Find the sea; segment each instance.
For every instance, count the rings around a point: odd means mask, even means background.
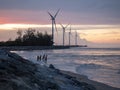
[[[78,74],[85,75],[90,79],[96,81],[109,85],[113,87],[115,87],[120,88],[120,48],[85,48],[75,47],[68,49],[44,50],[38,50],[20,51],[11,51],[14,52],[26,59],[28,59],[33,62],[36,63],[40,64],[42,62],[37,61],[37,58],[35,58],[39,55],[47,54],[48,55],[48,59],[47,64],[52,64],[57,68],[61,70],[70,71]]]

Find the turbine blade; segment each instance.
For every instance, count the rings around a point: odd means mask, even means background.
[[[68,23],[65,28],[66,28],[70,25]]]
[[[61,27],[64,28],[64,27],[60,22]]]
[[[58,32],[55,20],[54,21],[55,27],[57,33],[58,35]]]
[[[58,14],[60,10],[59,8],[54,17],[55,19],[57,15]]]
[[[52,14],[48,12],[48,14],[49,14],[51,18],[55,18],[51,15]]]

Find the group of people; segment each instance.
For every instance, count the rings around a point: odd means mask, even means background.
[[[37,61],[41,61],[45,63],[47,63],[47,54],[42,54],[44,55],[37,56]]]

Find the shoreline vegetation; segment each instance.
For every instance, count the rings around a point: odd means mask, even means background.
[[[54,43],[52,39],[52,36],[47,33],[48,32],[42,33],[34,29],[30,28],[29,28],[23,32],[22,30],[18,30],[17,33],[17,38],[16,36],[15,40],[13,40],[9,39],[9,40],[5,42],[3,41],[0,42],[0,46],[30,46],[28,45],[35,46],[52,46]]]
[[[0,50],[0,90],[120,90],[119,88],[114,88],[110,86],[94,81],[88,79],[86,76],[77,74],[70,72],[66,71],[62,71],[58,69],[56,69],[51,63],[49,66],[36,64],[30,61],[25,59],[14,53],[8,52],[10,51]]]

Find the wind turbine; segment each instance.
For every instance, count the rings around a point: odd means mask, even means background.
[[[50,15],[52,22],[52,41],[54,44],[54,27],[57,31],[56,23],[55,18],[56,20],[56,17],[58,14],[60,10],[61,9],[59,9],[54,16],[50,13],[48,11],[49,16]]]
[[[61,24],[60,24],[63,30],[63,45],[64,47],[65,38],[64,40],[65,36],[65,31],[69,24],[65,26],[64,26]]]

